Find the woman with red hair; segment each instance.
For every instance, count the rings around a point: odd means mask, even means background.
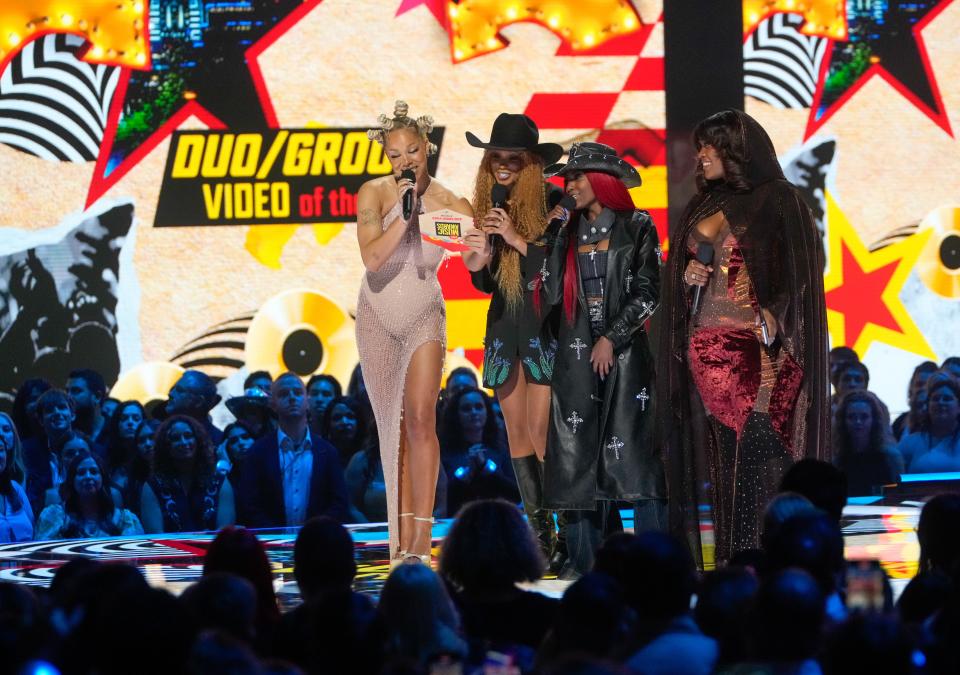
[[[548,174],[565,176],[565,191],[577,201],[564,232],[565,240],[551,251],[539,280],[545,303],[562,306],[551,406],[551,419],[544,470],[544,500],[546,508],[566,510],[568,559],[560,578],[575,579],[592,568],[594,553],[606,535],[620,527],[615,501],[633,502],[635,531],[666,528],[664,471],[652,439],[654,428],[654,366],[644,325],[659,304],[660,245],[650,214],[636,209],[626,188],[640,186],[640,175],[610,147],[599,143],[573,144],[568,163],[547,168]]]

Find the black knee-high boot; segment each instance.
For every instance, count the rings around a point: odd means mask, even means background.
[[[549,560],[548,569],[550,573],[557,574],[561,571],[568,558],[567,541],[567,518],[566,511],[559,510],[554,513],[556,513],[557,533],[557,540],[553,555]]]
[[[556,530],[551,512],[543,508],[543,493],[542,489],[543,471],[542,464],[534,453],[532,455],[511,459],[524,508],[529,523],[536,535],[545,557],[549,562],[554,552],[557,538]]]

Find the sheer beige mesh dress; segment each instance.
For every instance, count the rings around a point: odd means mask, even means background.
[[[356,332],[363,377],[377,423],[386,491],[391,558],[396,557],[399,548],[400,466],[401,421],[404,384],[408,365],[418,346],[431,341],[439,342],[445,351],[445,307],[437,272],[446,252],[441,248],[425,242],[420,238],[419,215],[411,220],[400,244],[378,271],[367,271],[363,278],[357,306]],[[399,201],[382,219],[381,225],[384,230],[401,212]]]

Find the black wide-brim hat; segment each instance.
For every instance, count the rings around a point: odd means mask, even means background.
[[[465,133],[468,143],[472,146],[485,149],[522,150],[533,152],[542,158],[544,165],[549,165],[554,163],[563,156],[563,147],[555,143],[539,143],[539,130],[531,118],[523,114],[501,113],[494,122],[489,142],[485,143],[469,131]]]
[[[251,408],[255,408],[264,412],[269,416],[274,417],[277,415],[270,405],[270,397],[257,388],[250,388],[245,391],[244,395],[230,398],[225,401],[225,406],[236,418],[240,417],[244,409]]]
[[[593,142],[573,143],[570,149],[567,163],[557,163],[545,168],[545,175],[549,177],[568,174],[575,171],[584,172],[594,171],[610,174],[616,177],[628,188],[639,187],[642,183],[641,177],[635,168],[618,156],[615,149],[605,144]]]

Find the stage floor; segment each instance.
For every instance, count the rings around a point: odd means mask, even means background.
[[[168,589],[176,594],[201,576],[204,554],[214,535],[202,534],[162,535],[83,540],[68,540],[0,545],[0,580],[42,587],[49,585],[57,567],[80,556],[106,561],[122,561],[138,566],[151,585]],[[904,502],[896,506],[848,505],[844,512],[843,528],[847,559],[875,558],[880,560],[891,579],[896,597],[916,571],[919,552],[915,530],[921,504],[917,502]],[[382,524],[348,526],[355,542],[358,569],[356,590],[377,596],[388,574],[386,525]],[[277,593],[283,608],[295,606],[300,600],[292,568],[293,547],[296,535],[295,530],[264,530],[257,533],[265,547],[273,568]],[[538,590],[557,597],[568,584],[548,578],[535,585]],[[434,526],[434,554],[438,552],[450,523],[444,520]],[[704,523],[704,540],[707,545],[712,538],[709,523]],[[630,512],[624,511],[624,526],[631,529]]]

